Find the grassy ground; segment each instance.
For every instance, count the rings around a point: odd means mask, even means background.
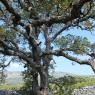
[[[92,77],[76,77],[77,83],[73,85],[75,89],[78,89],[82,87],[90,86],[95,85],[95,78],[94,77],[90,78]]]
[[[6,85],[0,85],[0,90],[19,90],[22,86],[22,84],[12,85],[8,85],[4,84]]]

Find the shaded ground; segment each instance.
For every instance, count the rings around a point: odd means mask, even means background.
[[[74,91],[73,95],[95,95],[95,86],[87,86],[89,87],[84,87],[78,90]]]
[[[11,91],[1,90],[0,91],[0,95],[21,95],[15,91],[9,90]]]

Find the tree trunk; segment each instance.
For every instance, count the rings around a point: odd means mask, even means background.
[[[39,90],[38,79],[38,73],[34,73],[33,76],[32,89],[31,95],[38,95]]]
[[[49,95],[48,82],[48,69],[41,69],[40,74],[40,89],[41,95]]]
[[[42,67],[39,71],[40,77],[40,86],[38,83],[39,79],[38,81],[38,73],[34,73],[33,76],[32,89],[31,95],[49,95],[48,82],[48,69],[42,69]]]

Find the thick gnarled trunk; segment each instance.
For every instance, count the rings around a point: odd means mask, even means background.
[[[36,94],[34,95],[38,94],[39,95],[49,95],[49,91],[48,86],[49,85],[48,80],[48,70],[50,62],[52,58],[52,56],[50,55],[43,55],[42,57],[41,53],[42,55],[42,51],[39,43],[38,45],[35,40],[31,42],[33,47],[32,48],[33,57],[33,61],[37,63],[37,64],[40,66],[35,68],[37,72],[37,75],[38,73],[40,75],[40,83],[41,84],[37,85],[35,84],[34,87],[35,87],[34,90],[35,91],[37,91],[35,92]],[[51,46],[48,30],[48,28],[45,24],[44,29],[45,42],[46,48],[45,49],[46,51],[50,51],[51,50]],[[36,80],[35,78],[33,81],[39,81],[38,78],[38,75],[37,78]],[[38,41],[38,36],[36,37],[37,39]],[[36,90],[35,90],[36,88],[38,89]],[[38,84],[39,82],[36,83]],[[35,86],[39,86],[37,87]]]
[[[35,72],[33,76],[32,89],[32,93],[30,94],[34,95],[38,95],[39,90],[38,81],[38,74],[36,73]]]
[[[39,80],[38,75],[38,73],[35,73],[33,76],[32,88],[32,92],[31,95],[49,95],[48,92],[49,94],[48,83],[48,69],[46,69],[40,68],[39,74],[40,78]],[[39,84],[39,82],[40,82],[40,83]]]
[[[48,83],[48,69],[42,69],[40,72],[40,86],[41,90],[40,88],[41,94],[42,95],[49,95],[48,92],[49,94]]]

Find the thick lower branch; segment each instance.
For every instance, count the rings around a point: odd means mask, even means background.
[[[94,62],[95,59],[82,60],[68,54],[69,53],[64,53],[63,51],[59,50],[54,50],[56,51],[44,52],[42,55],[42,56],[49,55],[62,56],[72,61],[79,63],[81,65],[87,65],[91,66],[92,69],[95,74],[95,60]]]
[[[59,50],[54,50],[56,51],[44,52],[42,55],[42,56],[47,55],[53,55],[58,56],[62,56],[72,61],[74,61],[80,64],[85,64],[90,65],[90,64],[89,60],[81,60],[75,57],[68,54],[69,53],[64,53],[63,51]]]

